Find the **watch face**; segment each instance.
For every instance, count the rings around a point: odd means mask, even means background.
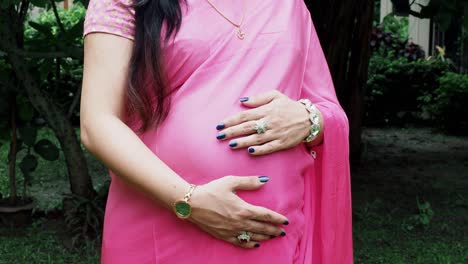
[[[190,216],[191,212],[191,205],[186,202],[182,200],[183,201],[177,201],[174,206],[174,210],[178,217],[181,218],[187,218]]]

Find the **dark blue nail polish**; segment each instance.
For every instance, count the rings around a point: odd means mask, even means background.
[[[217,125],[216,128],[217,130],[221,130],[225,128],[225,124],[223,123],[221,123]]]
[[[236,147],[238,145],[236,141],[231,141],[229,144],[230,147]]]
[[[256,248],[260,247],[260,245],[261,244],[257,243],[255,245]]]
[[[217,135],[217,139],[223,139],[227,136],[226,135],[225,133],[221,133]]]
[[[289,223],[290,222],[286,221],[282,224],[285,225],[289,225]]]
[[[255,149],[251,147],[249,148],[248,149],[249,153],[254,153],[255,151]]]
[[[283,230],[280,235],[282,236],[286,236],[286,234]]]
[[[240,102],[247,102],[249,99],[249,97],[242,97],[241,99],[240,97]]]
[[[267,176],[259,176],[260,182],[264,183],[268,182],[270,178]]]

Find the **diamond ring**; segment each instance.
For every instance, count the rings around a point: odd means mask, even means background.
[[[261,120],[256,120],[255,122],[255,126],[254,128],[258,134],[260,134],[265,133],[268,128],[266,121],[263,119],[259,119]]]
[[[251,238],[249,234],[247,233],[249,232],[244,231],[239,235],[238,234],[237,238],[240,243],[247,243],[249,242]]]

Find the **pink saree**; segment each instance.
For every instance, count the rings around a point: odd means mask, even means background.
[[[236,38],[235,28],[225,20],[204,0],[187,0],[188,5],[182,5],[183,15],[182,27],[176,37],[164,47],[165,62],[173,92],[171,112],[160,128],[139,134],[140,139],[162,160],[182,177],[195,184],[203,184],[226,175],[267,175],[272,179],[258,191],[239,191],[238,195],[249,203],[269,208],[287,216],[291,223],[285,227],[287,235],[262,242],[260,248],[247,250],[213,238],[190,223],[176,218],[173,213],[157,205],[125,184],[119,177],[109,170],[112,179],[106,209],[102,249],[102,263],[146,263],[167,264],[171,263],[236,264],[353,264],[350,177],[348,155],[348,120],[337,99],[330,73],[309,13],[303,1],[249,0],[243,29],[246,33],[245,40]],[[250,156],[246,150],[231,150],[226,143],[216,140],[216,125],[224,118],[245,109],[239,102],[239,98],[264,92],[275,88],[293,99],[308,98],[319,107],[323,114],[325,123],[323,144],[313,149],[313,156],[304,145],[263,156]],[[133,39],[133,10],[128,5],[131,0],[90,0],[85,23],[85,35],[92,32],[105,32]],[[240,1],[216,0],[215,4],[231,19],[240,18],[242,10]],[[134,127],[139,120],[129,120],[129,126]]]

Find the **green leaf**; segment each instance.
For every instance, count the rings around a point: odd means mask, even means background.
[[[468,32],[468,3],[464,3],[464,13],[463,24],[463,28],[465,32]],[[467,36],[468,34],[464,34],[465,36],[463,37],[467,38],[468,36]]]
[[[420,220],[421,224],[424,225],[428,225],[430,222],[430,220],[428,216],[426,215],[421,215]]]
[[[65,36],[68,42],[75,42],[75,39],[82,36],[83,30],[84,17],[82,18],[81,18],[79,22],[74,25],[66,31],[66,36]]]
[[[426,210],[430,208],[430,204],[429,202],[425,202],[421,204],[420,203],[419,209],[422,210]]]
[[[10,138],[11,137],[10,132],[10,128],[5,124],[7,123],[0,123],[0,142],[8,141]]]
[[[88,6],[89,0],[76,0],[76,2],[79,2],[83,4],[83,6],[86,6],[84,7]]]
[[[43,25],[32,21],[30,21],[29,24],[31,27],[35,29],[39,32],[49,37],[54,38],[52,31],[52,28],[48,26]]]
[[[20,119],[27,122],[27,121],[31,121],[34,115],[34,109],[32,105],[30,103],[27,98],[23,97],[20,97],[18,100],[18,115]]]
[[[436,15],[439,11],[442,5],[441,1],[439,0],[431,0],[426,6],[419,4],[417,5],[421,6],[420,14],[422,18],[430,18]]]
[[[6,91],[5,92],[4,94],[2,90],[0,90],[0,123],[5,122],[9,122],[10,118],[10,106]]]
[[[25,144],[29,146],[33,146],[35,144],[37,136],[37,128],[33,126],[29,125],[24,125],[26,126],[20,127],[18,129],[20,137],[24,142]]]
[[[16,149],[16,154],[18,154],[21,150],[27,148],[24,145],[24,143],[22,139],[17,139],[16,146],[17,144]]]
[[[34,151],[38,154],[43,158],[49,161],[54,161],[58,159],[59,157],[59,149],[50,141],[46,139],[42,139],[38,141],[34,147]]]
[[[14,4],[15,4],[15,5],[20,3],[20,0],[1,0],[0,3],[0,9],[5,9],[9,7]]]
[[[32,172],[36,169],[38,165],[38,161],[36,157],[33,155],[29,154],[25,156],[20,163],[19,166],[23,174],[28,174]]]
[[[24,181],[27,186],[31,186],[31,183],[32,177],[31,173],[27,172],[25,172],[27,173],[23,172]]]
[[[38,7],[45,8],[49,2],[49,0],[30,0],[30,3],[35,6]]]
[[[441,29],[444,31],[446,31],[449,27],[454,15],[452,12],[440,12],[437,17],[438,18],[437,20],[440,25]]]

